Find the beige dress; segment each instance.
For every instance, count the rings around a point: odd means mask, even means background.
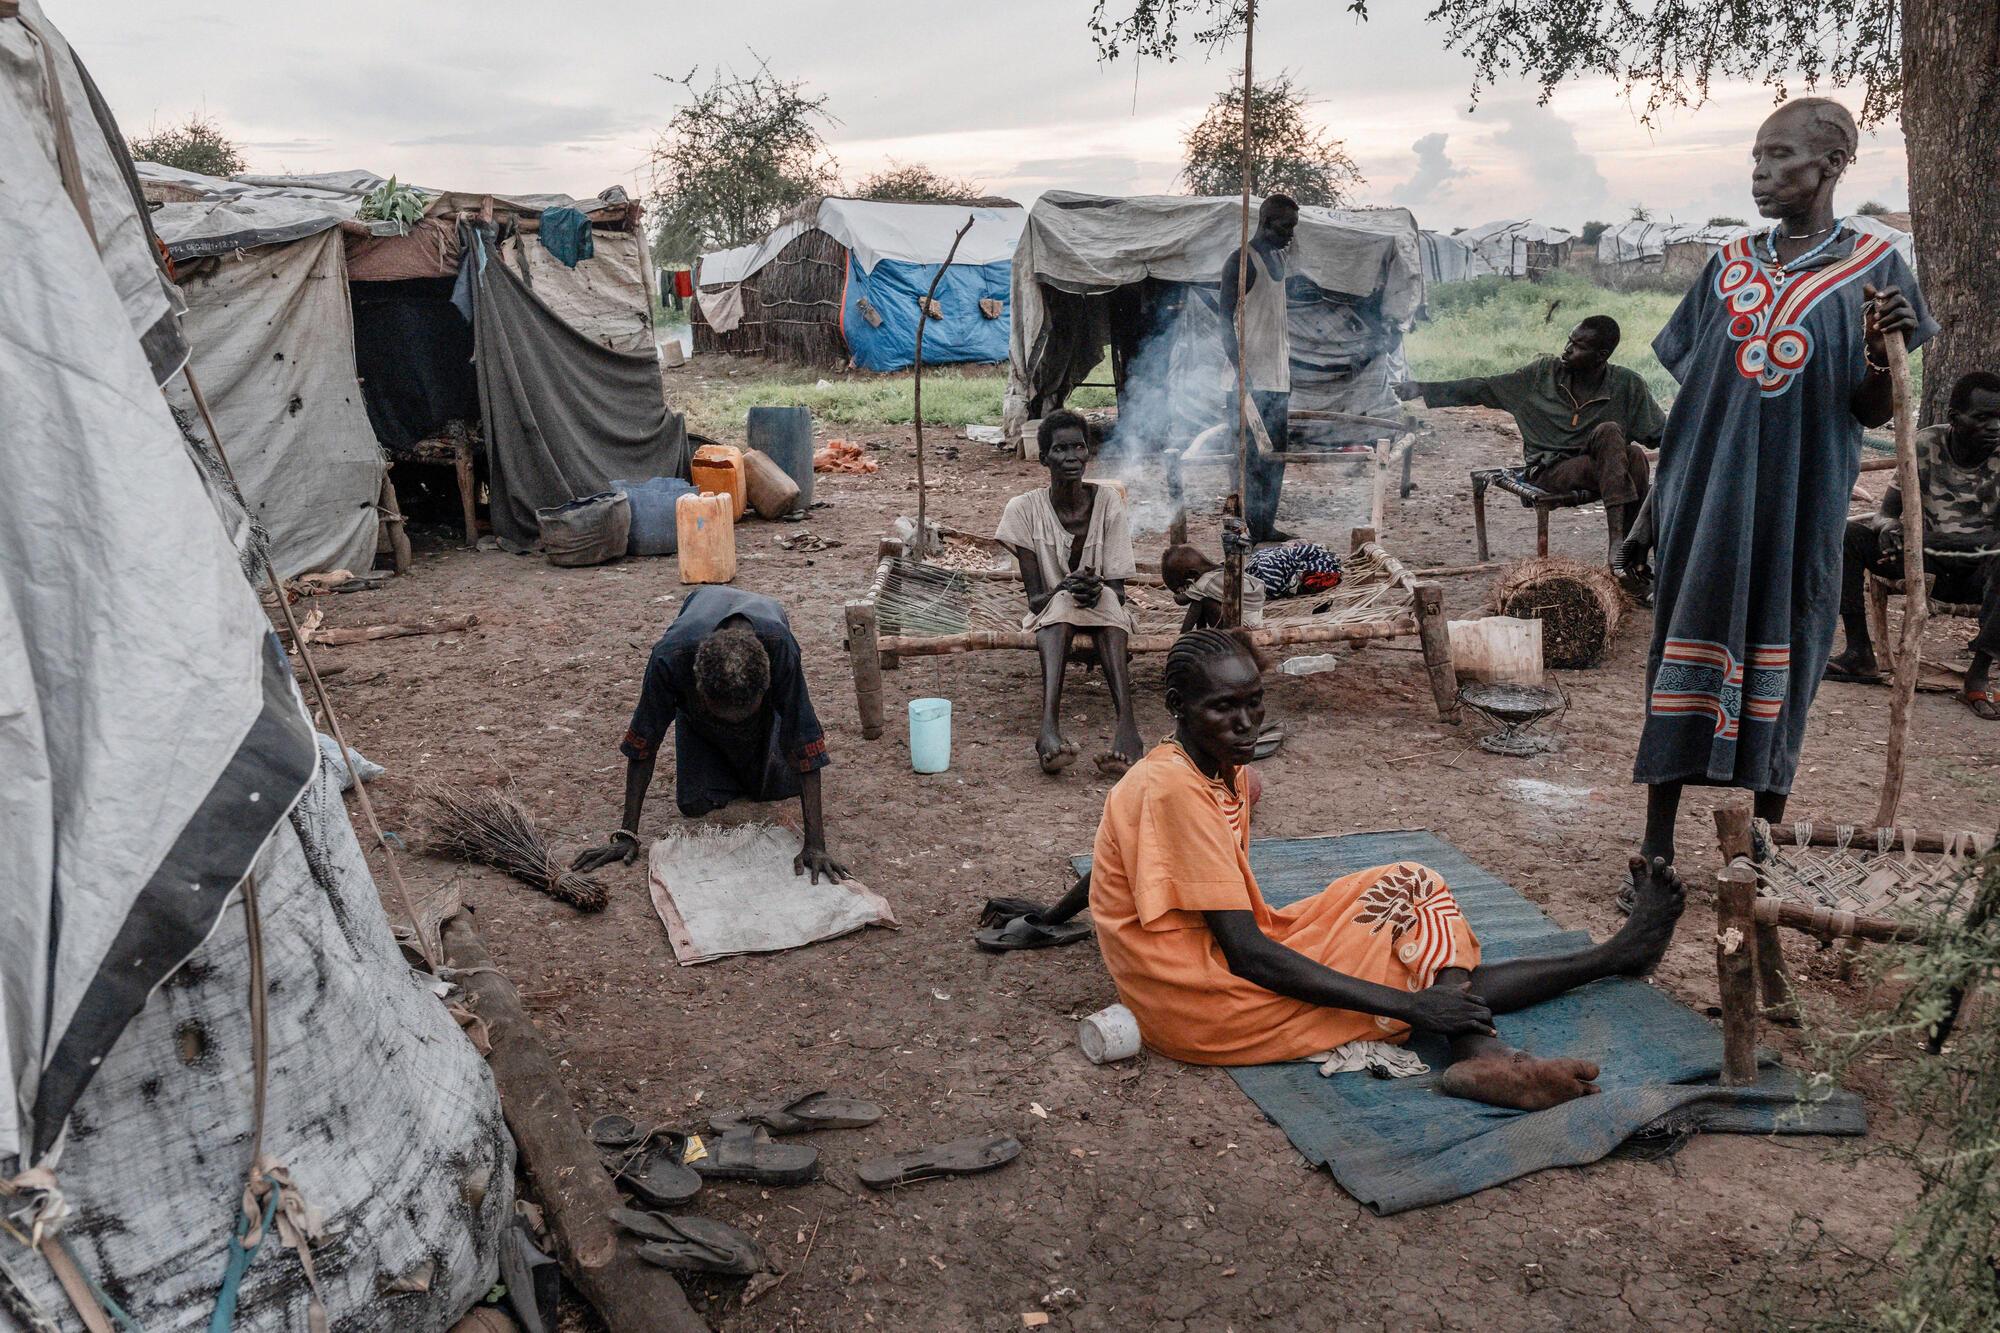
[[[1137,577],[1125,497],[1110,483],[1086,482],[1096,493],[1078,562],[1073,567],[1068,559],[1074,542],[1055,512],[1048,486],[1013,497],[1006,505],[995,538],[1012,549],[1026,550],[1037,565],[1044,587],[1054,587],[1075,572],[1090,572],[1107,581],[1129,580]],[[1066,591],[1057,591],[1039,613],[1025,615],[1022,625],[1031,631],[1062,622],[1078,628],[1108,627],[1133,632],[1134,622],[1130,610],[1110,587],[1105,587],[1094,606],[1082,606]]]
[[[1247,627],[1260,626],[1263,622],[1267,591],[1261,579],[1246,568],[1242,576],[1242,624]],[[1188,586],[1187,593],[1190,600],[1206,600],[1221,604],[1225,599],[1224,569],[1218,568],[1201,575]]]

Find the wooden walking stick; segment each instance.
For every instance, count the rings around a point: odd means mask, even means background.
[[[1925,577],[1923,511],[1916,451],[1911,381],[1903,334],[1891,331],[1884,336],[1892,392],[1898,485],[1902,498],[1904,617],[1894,659],[1890,721],[1885,768],[1876,818],[1877,828],[1893,828],[1902,791],[1908,726],[1919,666],[1921,636],[1929,612]]]
[[[1250,246],[1250,200],[1253,187],[1254,164],[1252,130],[1254,28],[1256,0],[1246,0],[1244,21],[1245,41],[1242,118],[1241,195],[1236,303],[1234,317],[1237,406],[1235,428],[1236,456],[1234,472],[1235,492],[1228,505],[1225,524],[1242,524],[1247,502],[1247,421],[1251,413],[1243,353],[1248,267],[1252,261]],[[1242,625],[1242,587],[1245,542],[1224,541],[1224,624],[1233,627]],[[1260,435],[1264,433],[1261,419],[1256,426]]]
[[[951,266],[960,243],[975,223],[975,218],[969,214],[966,221],[957,232],[945,259],[935,272],[919,308],[919,319],[915,336],[913,388],[913,416],[917,465],[918,508],[916,533],[913,540],[911,554],[919,560],[925,555],[928,541],[926,464],[921,393],[922,385],[924,334],[936,290],[946,270]]]

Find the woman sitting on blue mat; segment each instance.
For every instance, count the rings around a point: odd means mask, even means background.
[[[1527,1111],[1596,1092],[1597,1065],[1582,1059],[1537,1059],[1498,1040],[1492,1015],[1521,1009],[1602,977],[1645,974],[1659,962],[1684,906],[1684,889],[1670,865],[1633,861],[1639,903],[1624,928],[1607,941],[1564,956],[1486,963],[1445,882],[1426,866],[1405,862],[1344,876],[1313,897],[1276,911],[1265,903],[1248,862],[1249,760],[1265,716],[1260,662],[1240,634],[1206,628],[1180,636],[1167,657],[1164,691],[1177,733],[1137,763],[1111,792],[1096,836],[1092,873],[1058,905],[1005,927],[1029,947],[1028,934],[1051,934],[1088,904],[1106,964],[1148,1047],[1198,1065],[1245,1065],[1299,1059],[1361,1039],[1401,1042],[1417,1028],[1449,1037],[1453,1061],[1440,1085],[1449,1094]]]

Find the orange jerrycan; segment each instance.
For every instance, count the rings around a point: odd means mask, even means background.
[[[684,584],[727,583],[733,580],[736,570],[736,552],[734,542],[734,507],[730,495],[705,494],[682,494],[676,501],[679,577]]]
[[[690,479],[698,491],[728,494],[733,507],[732,517],[740,519],[744,514],[748,498],[747,475],[742,451],[736,446],[714,444],[702,446],[695,451],[690,469]]]

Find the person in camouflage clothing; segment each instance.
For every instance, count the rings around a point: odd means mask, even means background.
[[[1981,371],[1965,375],[1952,387],[1945,424],[1928,427],[1916,436],[1927,571],[1936,575],[1933,600],[1979,605],[1978,625],[1961,699],[1978,717],[2000,721],[2000,693],[1990,685],[1991,665],[2000,648],[2000,375]],[[1828,679],[1875,682],[1880,680],[1864,609],[1864,571],[1899,579],[1903,573],[1902,496],[1894,485],[1884,497],[1878,513],[1850,521],[1846,530],[1841,609],[1847,648],[1827,666]]]

